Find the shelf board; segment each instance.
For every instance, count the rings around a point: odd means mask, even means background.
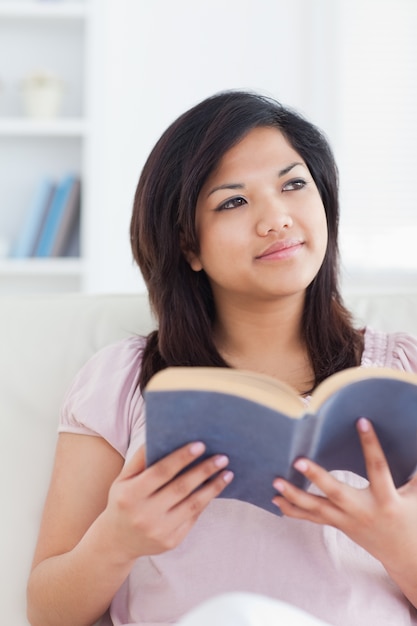
[[[83,18],[88,15],[89,7],[88,1],[60,0],[24,0],[20,1],[14,0],[0,0],[0,18],[38,18],[42,19],[71,18]]]
[[[79,118],[57,118],[49,120],[35,119],[31,119],[23,117],[5,117],[0,117],[0,136],[21,136],[25,137],[48,136],[52,136],[61,137],[65,136],[74,137],[81,137],[87,134],[87,125],[86,120]]]
[[[38,276],[81,276],[83,272],[84,266],[83,260],[78,258],[32,258],[28,259],[4,259],[0,260],[0,276],[13,276],[18,277],[31,276],[35,277]]]

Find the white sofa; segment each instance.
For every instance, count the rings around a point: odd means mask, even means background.
[[[8,626],[28,626],[25,614],[25,588],[53,459],[59,406],[65,390],[79,367],[99,348],[122,337],[136,333],[147,333],[154,325],[145,295],[48,295],[44,296],[0,296],[0,474],[2,507],[0,519],[0,579],[2,623]],[[387,330],[405,330],[417,335],[417,286],[414,294],[351,295],[346,299],[359,321]]]

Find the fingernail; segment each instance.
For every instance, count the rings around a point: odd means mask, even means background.
[[[278,479],[276,479],[275,481],[274,479],[273,486],[274,488],[281,493],[283,493],[285,489],[285,485],[282,480]]]
[[[368,420],[366,418],[362,417],[360,418],[359,418],[357,423],[358,427],[359,430],[364,433],[369,432],[370,428],[370,424]]]
[[[224,482],[229,483],[231,482],[234,476],[234,474],[232,471],[228,470],[229,471],[225,471],[222,475]]]
[[[189,450],[191,454],[195,456],[199,455],[203,453],[205,449],[205,447],[204,443],[200,442],[195,442],[190,445]]]
[[[221,467],[225,467],[229,462],[229,458],[227,456],[223,455],[219,455],[215,457],[214,462],[215,466],[221,468]]]
[[[301,472],[304,472],[308,470],[308,463],[303,459],[298,459],[293,463],[294,468]]]

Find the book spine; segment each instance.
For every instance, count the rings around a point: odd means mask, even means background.
[[[315,438],[316,429],[320,426],[319,418],[314,414],[309,413],[304,415],[302,419],[296,425],[291,443],[289,458],[289,471],[287,479],[296,486],[302,489],[306,489],[309,483],[308,479],[294,468],[293,464],[296,459],[302,457],[311,458],[311,445]]]
[[[69,175],[59,184],[55,192],[40,238],[38,246],[35,253],[36,257],[47,257],[51,255],[55,239],[57,235],[67,202],[70,195],[74,180],[74,176]]]
[[[14,247],[12,251],[11,256],[15,258],[26,258],[32,256],[36,241],[42,228],[54,191],[54,186],[52,181],[47,178],[42,178],[37,185],[23,225]]]
[[[50,254],[53,257],[59,257],[64,255],[73,236],[75,230],[79,224],[80,202],[80,196],[81,186],[79,178],[74,178],[62,214],[60,222],[55,236]]]

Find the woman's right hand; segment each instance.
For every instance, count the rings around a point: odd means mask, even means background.
[[[107,609],[116,592],[129,574],[136,558],[148,554],[156,554],[173,548],[180,543],[209,502],[221,492],[232,478],[232,473],[224,470],[229,461],[220,454],[198,462],[198,457],[204,453],[204,445],[192,443],[177,450],[149,468],[145,468],[145,453],[142,447],[124,466],[122,456],[102,438],[62,432],[58,440],[55,463],[28,585],[28,608],[29,622],[35,626],[83,626],[94,623]],[[192,461],[197,461],[192,467],[186,468]]]
[[[233,472],[224,469],[230,461],[223,455],[216,455],[201,461],[179,475],[178,474],[205,452],[205,445],[200,442],[193,442],[175,451],[150,467],[145,467],[145,450],[142,446],[126,464],[110,488],[107,506],[102,515],[102,523],[105,519],[113,539],[113,545],[123,560],[133,560],[143,555],[156,554],[175,548],[185,537],[201,513],[214,497],[220,494],[233,478]]]

